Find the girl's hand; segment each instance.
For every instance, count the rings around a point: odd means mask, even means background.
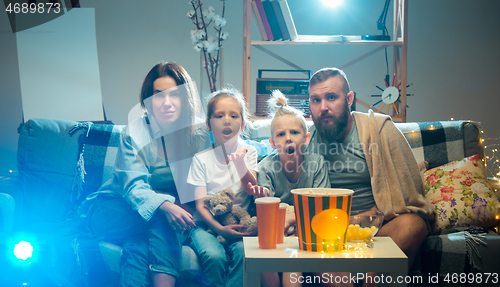
[[[196,224],[194,223],[192,215],[188,212],[182,208],[175,204],[167,201],[165,201],[160,207],[160,209],[165,215],[168,221],[176,233],[180,233],[186,230],[196,227]]]
[[[218,234],[222,235],[224,238],[229,239],[238,239],[243,237],[244,236],[250,236],[252,232],[244,233],[236,230],[244,227],[244,225],[238,224],[233,224],[231,225],[223,226],[219,231],[218,229]]]
[[[236,162],[243,161],[244,159],[244,157],[248,151],[247,149],[244,149],[237,151],[227,156],[227,161],[230,162],[232,161]]]
[[[262,186],[254,185],[252,185],[249,181],[247,190],[251,190],[250,191],[249,195],[254,195],[258,197],[261,197],[270,196],[270,190],[267,188]]]

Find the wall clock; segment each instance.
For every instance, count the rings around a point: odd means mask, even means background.
[[[383,113],[389,115],[392,105],[393,114],[399,114],[398,106],[401,101],[400,99],[401,93],[400,95],[401,89],[400,90],[401,81],[395,86],[395,74],[393,77],[391,86],[389,83],[389,75],[386,75],[384,79],[385,85],[385,89],[384,89],[377,85],[374,86],[381,91],[382,91],[382,95],[371,95],[371,97],[380,97],[381,99],[372,105],[378,113]],[[377,109],[376,106],[380,104],[382,105]],[[414,94],[407,94],[407,96],[411,96]],[[412,84],[407,85],[409,88]]]

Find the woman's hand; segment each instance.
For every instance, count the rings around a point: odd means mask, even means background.
[[[270,190],[267,188],[262,186],[254,185],[253,185],[249,182],[246,190],[247,190],[251,191],[247,194],[252,195],[254,195],[258,197],[261,197],[270,196]]]
[[[243,237],[244,236],[250,236],[252,232],[244,233],[236,230],[244,227],[244,225],[238,224],[234,224],[232,225],[222,226],[222,228],[218,230],[217,231],[218,234],[223,236],[225,238],[230,240],[233,239],[238,239]]]
[[[160,207],[160,209],[165,215],[168,221],[176,233],[180,233],[186,230],[196,227],[191,214],[182,208],[175,204],[167,201],[165,201]]]

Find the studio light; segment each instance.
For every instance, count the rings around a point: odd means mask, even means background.
[[[16,258],[23,261],[27,261],[28,259],[32,257],[33,251],[33,247],[30,242],[24,241],[20,241],[19,243],[15,244],[14,251],[13,251]]]
[[[339,6],[342,2],[342,0],[322,0],[322,1],[325,6],[332,7],[332,8],[335,7]]]

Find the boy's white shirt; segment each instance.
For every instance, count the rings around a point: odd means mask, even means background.
[[[251,202],[251,198],[246,192],[241,182],[233,162],[231,162],[227,165],[220,164],[216,158],[213,146],[196,154],[195,154],[188,174],[187,182],[197,187],[201,186],[205,186],[207,190],[207,196],[218,192],[226,188],[231,188],[234,193],[235,197],[233,201],[233,205],[239,206],[247,210]],[[252,170],[257,171],[257,152],[254,147],[246,144],[241,140],[239,139],[236,151],[247,149],[247,152],[244,158],[248,170]],[[221,149],[221,147],[216,148]]]

